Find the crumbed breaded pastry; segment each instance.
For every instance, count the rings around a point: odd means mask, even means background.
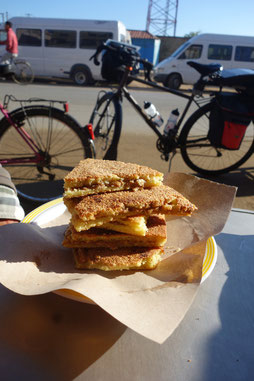
[[[80,248],[105,247],[113,249],[127,247],[131,247],[135,246],[140,247],[162,247],[166,242],[167,234],[165,217],[161,215],[150,216],[147,222],[148,231],[145,236],[125,234],[102,229],[94,228],[81,232],[77,232],[72,225],[69,225],[65,233],[63,244],[63,246],[71,248]]]
[[[163,253],[163,248],[147,248],[128,247],[114,250],[102,248],[93,248],[89,249],[81,248],[73,249],[74,258],[75,260],[76,268],[81,269],[97,269],[105,271],[122,270],[150,270],[155,268],[160,261]]]
[[[87,230],[93,227],[99,226],[114,220],[115,221],[128,217],[141,215],[146,216],[156,214],[175,215],[184,216],[189,215],[198,208],[177,191],[165,185],[163,185],[147,189],[142,189],[135,191],[125,191],[92,195],[79,199],[63,199],[69,211],[72,215],[71,222],[77,231]]]
[[[163,180],[163,174],[154,169],[136,164],[116,161],[93,159],[84,159],[64,178],[64,197],[68,198],[77,197],[82,197],[91,194],[127,190],[139,188],[150,188],[156,186],[161,185]]]
[[[170,187],[163,184],[163,174],[151,168],[135,164],[104,160],[87,159],[82,161],[64,178],[64,203],[71,215],[70,223],[64,234],[63,246],[72,249],[77,269],[95,269],[107,271],[120,270],[148,270],[156,268],[164,251],[163,247],[167,241],[166,216],[189,216],[198,208],[181,194]]]

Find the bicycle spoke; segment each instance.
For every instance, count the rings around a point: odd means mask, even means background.
[[[239,149],[235,150],[230,150],[222,148],[217,148],[211,145],[211,143],[207,137],[209,129],[209,120],[208,116],[212,106],[211,103],[204,106],[195,112],[183,128],[180,138],[181,142],[181,151],[183,158],[188,166],[198,172],[204,174],[216,174],[225,173],[238,167],[246,161],[254,151],[254,126],[252,122],[248,127]]]
[[[27,117],[26,118],[23,123],[25,123],[25,125],[23,127],[31,137],[33,140],[41,150],[44,150],[45,148],[43,145],[43,143],[41,135],[39,134],[39,130],[37,126],[38,121],[37,123],[36,119]],[[44,127],[42,126],[41,126],[42,128]]]
[[[94,111],[91,117],[89,123],[93,124],[95,138],[94,143],[96,158],[101,159],[107,158],[117,160],[117,147],[120,136],[121,130],[122,117],[121,110],[121,106],[119,102],[111,96],[114,94],[110,92],[102,96],[98,101]]]
[[[19,192],[29,198],[47,201],[53,197],[58,197],[62,195],[63,191],[63,179],[67,173],[85,157],[92,157],[93,153],[89,144],[79,125],[69,116],[62,111],[54,108],[50,109],[43,106],[36,107],[27,107],[24,111],[14,114],[17,122],[21,122],[23,129],[38,146],[40,150],[36,163],[28,162],[16,164],[12,161],[24,160],[35,157],[28,145],[10,124],[6,124],[5,128],[0,131],[0,161],[4,162],[8,158],[10,164],[6,165]],[[44,186],[40,186],[43,182]]]
[[[21,84],[27,84],[32,82],[34,78],[34,74],[32,68],[28,62],[19,60],[15,60],[14,65],[14,72],[13,79],[16,83]]]

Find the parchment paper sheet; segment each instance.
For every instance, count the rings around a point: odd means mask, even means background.
[[[113,272],[91,271],[79,271],[75,269],[71,250],[62,247],[63,234],[69,221],[70,216],[67,211],[55,220],[51,219],[46,226],[39,226],[33,223],[7,225],[0,228],[0,281],[4,286],[17,293],[28,295],[42,294],[60,289],[69,289],[77,292],[91,299],[98,305],[124,324],[140,334],[156,342],[163,343],[178,325],[188,310],[196,294],[202,275],[202,265],[207,238],[217,234],[223,229],[229,214],[235,194],[237,188],[212,182],[190,175],[179,173],[172,173],[167,175],[164,182],[179,191],[198,207],[198,211],[191,217],[168,219],[167,224],[168,241],[165,246],[165,258],[154,271],[131,271]]]

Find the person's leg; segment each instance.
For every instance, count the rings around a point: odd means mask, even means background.
[[[15,61],[15,60],[18,56],[18,54],[11,54],[10,62],[12,65],[13,61]]]

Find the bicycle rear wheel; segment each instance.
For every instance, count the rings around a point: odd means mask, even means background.
[[[19,84],[28,84],[33,82],[34,78],[34,74],[31,66],[28,62],[21,60],[16,60],[14,65],[15,71],[12,76],[13,81]]]
[[[114,97],[112,92],[109,92],[104,95],[98,100],[96,105],[90,118],[89,123],[92,123],[95,137],[94,142],[96,160],[97,159],[117,160],[117,149],[121,133],[122,123],[122,108],[120,103],[116,97]]]
[[[186,122],[181,132],[179,139],[181,146],[181,154],[186,164],[192,169],[200,174],[209,175],[217,175],[229,172],[236,169],[249,159],[249,158],[254,152],[254,127],[253,122],[247,127],[246,133],[238,150],[229,150],[212,146],[207,137],[209,129],[209,118],[213,103],[208,103],[196,111]]]
[[[42,158],[38,163],[32,163],[34,162],[5,164],[3,160],[14,160],[35,159],[35,155],[29,146],[10,123],[6,119],[2,119],[0,126],[0,161],[4,167],[8,170],[17,189],[19,194],[23,197],[32,201],[45,202],[63,195],[63,179],[68,172],[82,159],[94,156],[88,139],[80,126],[73,118],[66,114],[61,110],[45,106],[33,106],[16,110],[10,114],[13,121],[22,127],[30,136],[37,145]]]

